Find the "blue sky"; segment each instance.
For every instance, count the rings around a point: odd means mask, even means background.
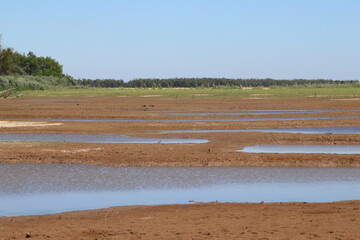
[[[360,57],[360,1],[356,0],[50,0],[0,0],[0,31],[3,35],[3,44],[22,53],[32,51],[39,56],[52,56],[64,66],[64,72],[78,78],[111,78],[127,80],[137,78],[199,77],[258,78],[268,77],[280,79],[305,78],[311,79],[320,78],[348,80],[353,79],[360,79],[359,61]]]

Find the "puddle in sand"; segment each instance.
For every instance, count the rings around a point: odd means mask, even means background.
[[[192,139],[160,138],[146,138],[134,137],[123,135],[97,134],[0,134],[0,142],[15,141],[35,141],[58,142],[70,142],[93,143],[206,143],[210,141],[201,139]]]
[[[217,111],[213,111],[185,112],[170,112],[172,111],[164,112],[149,111],[145,111],[145,113],[159,114],[166,115],[261,115],[282,114],[294,114],[315,113],[325,113],[346,112],[359,112],[360,110],[252,110],[248,111],[228,111],[230,112],[221,111],[215,112]]]
[[[322,202],[360,199],[360,191],[353,191],[360,188],[360,169],[352,168],[253,168],[225,167],[202,168],[190,167],[111,167],[76,165],[41,164],[35,165],[13,164],[0,164],[0,216],[7,216],[45,214],[67,211],[103,208],[112,206],[154,204],[170,204],[189,203],[189,201],[202,202],[216,201],[225,202],[276,202],[297,201]]]
[[[121,111],[124,112],[136,112],[147,113],[174,114],[188,114],[192,115],[201,114],[215,114],[230,113],[228,114],[237,113],[247,113],[251,114],[256,113],[261,113],[265,112],[269,114],[271,114],[275,112],[284,113],[317,113],[338,112],[359,112],[360,110],[326,110],[322,109],[308,110],[310,109],[304,110],[305,109],[301,110],[292,109],[286,110],[280,109],[258,110],[230,110],[232,109],[225,110],[221,110],[217,109],[219,110],[186,110],[188,111],[182,110],[174,110],[152,111],[148,110],[136,111]]]
[[[260,145],[256,146],[249,146],[236,152],[257,153],[312,153],[335,154],[360,154],[360,145]]]
[[[215,129],[193,130],[181,130],[167,131],[163,131],[161,132],[168,133],[201,133],[234,132],[267,132],[292,133],[315,134],[323,134],[327,133],[338,134],[360,134],[360,127],[356,126],[358,127],[331,127],[309,128],[290,128],[268,129]]]
[[[53,102],[66,102],[81,101],[78,99],[18,99],[21,101],[37,101],[48,102],[46,101]]]
[[[269,118],[217,118],[195,119],[32,119],[34,118],[28,119],[10,119],[4,118],[0,120],[7,121],[35,121],[68,122],[74,121],[77,122],[222,122],[245,121],[276,121],[299,120],[315,120],[338,119],[356,119],[360,118],[360,117],[356,116],[354,117],[291,117]]]

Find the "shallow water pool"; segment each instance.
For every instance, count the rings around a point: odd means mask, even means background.
[[[4,121],[34,121],[67,122],[73,122],[71,121],[78,122],[223,122],[246,121],[280,121],[303,120],[315,120],[338,119],[359,119],[359,116],[352,117],[281,117],[277,118],[273,117],[263,118],[210,118],[188,119],[64,119],[42,118],[37,119],[35,118],[31,118],[27,119],[21,118],[17,119],[13,118],[4,118],[0,119]]]
[[[292,133],[315,134],[323,134],[327,133],[338,134],[360,134],[360,129],[359,125],[354,127],[330,127],[308,128],[283,128],[261,129],[208,129],[186,130],[179,130],[167,131],[163,131],[161,132],[168,133],[206,133],[229,132],[267,132]]]
[[[172,204],[189,203],[189,201],[202,202],[216,201],[225,202],[279,202],[298,201],[323,202],[360,199],[360,191],[353,191],[360,188],[360,169],[342,168],[269,168],[212,167],[205,168],[189,167],[111,167],[76,165],[41,164],[35,165],[18,164],[20,165],[0,164],[0,216],[11,216],[55,213],[59,212],[103,208],[112,206],[135,205]]]
[[[192,139],[178,138],[180,139],[172,138],[150,138],[134,137],[123,135],[101,134],[0,134],[0,142],[15,141],[35,141],[58,142],[70,142],[93,143],[206,143],[210,141],[201,139]]]
[[[360,145],[260,145],[256,146],[248,146],[241,150],[238,150],[238,152],[255,153],[309,153],[332,154],[360,154]]]
[[[220,115],[263,115],[284,114],[296,114],[317,113],[332,113],[355,112],[359,112],[360,110],[249,110],[245,111],[209,111],[187,112],[177,112],[167,111],[169,112],[163,111],[143,111],[141,112],[148,113],[166,115]]]

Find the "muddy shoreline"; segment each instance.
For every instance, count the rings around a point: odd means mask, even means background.
[[[324,119],[319,120],[232,122],[76,122],[63,122],[59,125],[24,127],[0,127],[0,133],[51,133],[124,134],[137,137],[192,138],[207,139],[211,142],[204,144],[102,144],[34,142],[20,143],[4,142],[0,144],[0,163],[59,163],[116,166],[220,166],[315,167],[360,167],[360,155],[314,154],[259,154],[239,153],[235,151],[247,146],[275,144],[312,145],[355,145],[360,143],[360,134],[303,134],[279,133],[161,133],[166,130],[207,129],[238,129],[261,128],[331,127],[340,126],[359,126],[359,119]],[[144,119],[163,118],[167,119],[195,118],[200,116],[159,115],[145,111],[177,111],[256,110],[306,110],[310,109],[337,110],[358,110],[360,101],[342,101],[311,98],[301,99],[218,99],[214,98],[186,99],[140,98],[116,98],[94,97],[92,98],[79,98],[74,101],[65,102],[55,101],[30,101],[12,100],[0,105],[0,118],[70,118],[87,119],[91,118],[108,119]],[[360,116],[359,112],[337,112],[335,113],[306,113],[271,115],[264,115],[269,117]],[[214,116],[201,116],[201,118],[214,118]],[[78,149],[87,149],[80,153]]]

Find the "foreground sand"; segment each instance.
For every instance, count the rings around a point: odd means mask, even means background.
[[[252,239],[256,240],[275,239],[283,240],[290,239],[316,239],[353,240],[360,239],[360,202],[355,200],[350,202],[342,202],[318,204],[312,203],[256,203],[251,204],[221,203],[212,203],[184,205],[141,206],[119,207],[100,210],[74,212],[43,216],[16,217],[0,218],[0,239],[24,239],[27,233],[33,239],[150,239]]]
[[[120,207],[101,210],[83,211],[42,216],[14,217],[0,218],[0,240],[23,239],[27,235],[32,239],[254,239],[258,240],[277,239],[360,239],[360,201],[355,201],[322,204],[318,203],[267,203],[249,204],[211,203],[184,205],[144,206]],[[295,167],[360,167],[360,155],[292,154],[260,154],[238,153],[234,151],[250,145],[273,144],[347,144],[358,145],[360,141],[360,134],[326,134],[242,133],[163,134],[160,130],[255,128],[359,126],[360,119],[342,119],[340,120],[320,120],[237,122],[170,123],[160,122],[137,123],[111,122],[65,122],[60,125],[34,125],[22,126],[13,122],[9,125],[0,127],[0,133],[80,133],[103,134],[122,134],[145,137],[181,137],[210,139],[211,143],[201,144],[96,144],[74,143],[50,143],[30,142],[26,143],[0,142],[0,163],[63,163],[120,166],[272,166]],[[205,99],[121,98],[97,98],[80,98],[73,102],[22,101],[16,100],[0,102],[0,118],[127,118],[131,119],[148,118],[195,118],[191,116],[170,116],[129,112],[129,110],[147,111],[178,110],[210,110],[229,109],[233,110],[260,109],[359,109],[360,100],[346,101],[311,98],[297,99]],[[359,116],[360,113],[350,113],[276,115],[276,117],[313,116]]]

